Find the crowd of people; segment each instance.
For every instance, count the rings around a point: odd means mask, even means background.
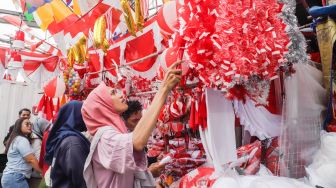
[[[1,184],[3,188],[28,188],[31,177],[42,178],[40,187],[82,188],[86,187],[93,188],[120,188],[157,187],[161,186],[155,180],[165,166],[154,158],[148,159],[146,155],[146,145],[155,127],[161,109],[169,93],[181,81],[181,70],[175,68],[182,62],[177,62],[169,68],[161,85],[146,113],[142,114],[142,105],[137,101],[127,101],[125,96],[118,89],[109,87],[103,82],[91,92],[84,102],[78,101],[71,101],[62,106],[54,120],[50,122],[42,118],[37,118],[31,123],[30,118],[30,109],[22,109],[19,113],[19,118],[11,128],[4,140],[8,162],[1,178]]]

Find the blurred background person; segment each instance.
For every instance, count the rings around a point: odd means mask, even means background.
[[[38,165],[38,161],[34,154],[34,151],[31,145],[31,140],[32,126],[30,121],[26,118],[19,118],[15,123],[14,127],[10,136],[7,142],[5,153],[7,154],[8,161],[1,180],[2,186],[4,188],[27,188],[29,187],[27,179],[31,178],[32,169],[33,167],[36,171],[41,172],[41,170]]]
[[[24,108],[20,110],[19,113],[19,118],[30,119],[31,115],[31,111],[27,108]],[[3,141],[4,146],[8,145],[7,144],[7,142],[11,134],[14,127],[14,125],[11,125],[9,129],[6,136],[5,137]]]
[[[46,147],[45,161],[50,165],[52,164],[50,173],[51,187],[74,188],[87,188],[83,177],[83,172],[84,164],[90,149],[90,143],[86,137],[81,133],[87,130],[81,114],[82,102],[78,101],[70,101],[61,107],[56,120],[51,129],[47,140]]]

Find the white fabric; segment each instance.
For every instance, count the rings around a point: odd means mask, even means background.
[[[223,173],[225,169],[223,169],[224,165],[230,162],[237,160],[236,148],[235,133],[235,117],[232,102],[226,99],[220,91],[216,91],[212,89],[206,89],[205,94],[206,92],[207,118],[207,129],[205,132],[205,138],[207,143],[208,151],[212,158],[216,174],[217,173]]]
[[[336,149],[335,151],[336,145],[336,133],[323,133],[322,136],[321,141],[322,141],[320,150],[318,151],[314,157],[313,163],[306,169],[310,182],[314,187],[316,185],[328,188],[331,187],[336,187]]]
[[[294,68],[296,72],[290,77],[286,78],[284,82],[285,90],[286,95],[283,108],[283,120],[281,128],[280,145],[281,158],[280,159],[281,167],[280,172],[282,176],[297,178],[303,178],[306,174],[305,167],[311,163],[313,159],[313,154],[316,152],[320,145],[320,133],[322,121],[321,116],[321,112],[325,109],[327,96],[326,91],[323,87],[322,84],[323,77],[322,72],[308,64],[295,64]]]
[[[261,140],[268,138],[275,137],[280,135],[281,120],[281,116],[279,115],[273,114],[268,111],[265,107],[261,106],[256,106],[256,105],[251,99],[247,98],[246,97],[246,102],[244,105],[243,101],[234,100],[234,105],[235,111],[240,120],[240,124],[244,126],[244,130],[249,131],[250,135],[252,136],[256,136]]]
[[[207,130],[203,130],[203,128],[201,127],[199,127],[201,142],[202,140],[202,144],[206,154],[207,163],[212,165],[211,166],[213,165],[213,159],[211,154],[213,153],[208,149],[210,149],[208,145],[209,145],[208,142],[210,140],[205,139],[207,138],[206,134]]]
[[[10,81],[0,80],[0,107],[1,105],[0,112],[0,138],[2,142],[8,131],[10,126],[13,125],[18,118],[19,117],[18,113],[20,109],[25,108],[32,109],[33,106],[36,105],[41,97],[36,88],[32,86],[26,85],[22,83],[17,83]],[[0,153],[4,151],[4,147],[2,143],[0,145]]]
[[[217,180],[216,181],[212,187],[213,188],[266,188],[314,188],[301,182],[295,179],[286,178],[282,177],[270,176],[238,176],[236,177],[222,177]]]
[[[326,99],[326,91],[322,85],[322,81],[323,77],[322,72],[308,64],[295,64],[294,68],[296,72],[290,77],[285,80],[286,104],[287,104],[286,111],[286,115],[288,118],[307,117],[319,115],[320,112],[325,109]]]

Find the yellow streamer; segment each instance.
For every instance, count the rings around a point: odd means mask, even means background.
[[[120,1],[121,5],[122,9],[123,9],[125,20],[129,33],[131,33],[134,37],[136,34],[136,28],[133,17],[131,11],[131,9],[127,0],[122,0]]]
[[[144,18],[143,13],[141,7],[141,0],[135,0],[135,17],[136,23],[138,30],[142,31],[142,30],[144,26]]]
[[[94,27],[94,32],[93,36],[94,40],[93,40],[95,49],[96,48],[101,48],[105,39],[106,39],[106,33],[105,35],[106,27],[106,20],[104,16],[100,16],[96,21]]]
[[[102,49],[104,52],[105,53],[106,53],[110,46],[108,41],[106,38],[103,43],[103,45]]]
[[[74,56],[72,48],[71,48],[67,51],[67,55],[68,67],[73,67],[74,60]]]

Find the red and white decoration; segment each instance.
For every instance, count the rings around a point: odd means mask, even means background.
[[[187,52],[190,59],[190,66],[196,70],[200,79],[204,86],[226,91],[237,85],[248,85],[250,80],[253,80],[256,76],[260,81],[268,81],[276,78],[278,69],[286,63],[285,55],[288,51],[289,38],[285,30],[286,26],[278,16],[281,12],[282,5],[279,5],[276,0],[258,1],[247,1],[250,3],[243,3],[246,1],[216,0],[195,1],[189,0],[180,0],[177,5],[178,9],[178,30],[175,34],[174,42],[174,46]],[[264,95],[261,90],[259,95]]]
[[[64,94],[66,87],[64,80],[62,75],[58,75],[58,76],[54,78],[47,83],[44,88],[45,95],[52,98],[57,97],[55,98],[60,97]]]
[[[157,18],[157,22],[160,28],[161,33],[164,35],[168,36],[172,35],[175,31],[176,26],[177,22],[177,12],[176,1],[168,1],[162,6],[158,12]]]
[[[163,51],[163,52],[160,56],[160,61],[162,70],[165,72],[167,71],[170,66],[179,60],[179,51],[177,48],[171,47],[167,49]],[[188,73],[189,67],[188,63],[187,62],[183,62],[181,67],[182,69],[182,75],[184,76]]]
[[[12,50],[10,59],[7,65],[7,68],[10,69],[18,69],[23,68],[23,64],[21,56],[17,51],[13,51]]]
[[[16,32],[13,42],[12,47],[15,49],[20,50],[24,49],[24,45],[25,35],[23,31],[20,30]]]

